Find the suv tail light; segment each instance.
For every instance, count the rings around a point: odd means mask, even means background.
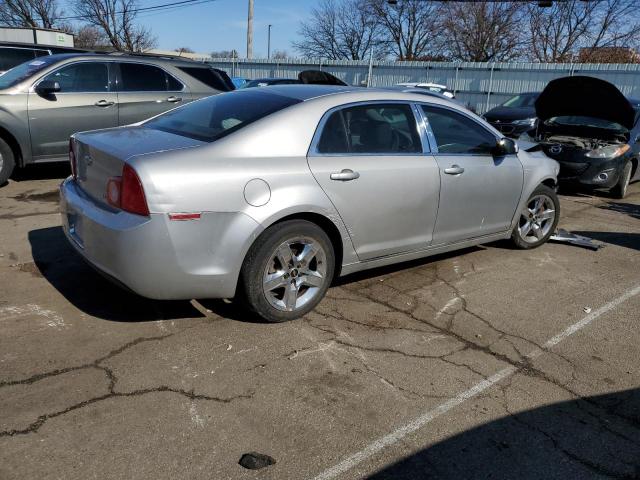
[[[149,216],[149,211],[143,187],[139,177],[134,169],[126,163],[123,167],[122,176],[110,178],[107,183],[106,192],[106,198],[108,203],[113,206],[128,212],[144,216]]]
[[[72,138],[70,138],[69,143],[69,158],[71,169],[72,177],[77,180],[77,166],[76,157],[74,149],[74,143]]]

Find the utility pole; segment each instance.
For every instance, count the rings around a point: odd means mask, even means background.
[[[248,9],[247,32],[247,53],[246,57],[249,59],[253,57],[253,20],[254,4],[254,0],[249,0]]]
[[[270,23],[268,26],[268,39],[267,58],[270,59],[270,54],[271,36],[271,30],[272,26]]]

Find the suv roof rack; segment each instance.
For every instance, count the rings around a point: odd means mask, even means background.
[[[197,61],[191,58],[178,55],[157,54],[153,53],[137,52],[130,52],[114,51],[109,52],[105,52],[109,55],[120,56],[132,56],[149,57],[165,59],[174,60],[180,60],[196,62]]]

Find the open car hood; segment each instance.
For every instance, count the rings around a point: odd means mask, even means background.
[[[328,85],[347,86],[347,84],[341,80],[334,76],[326,72],[321,71],[317,70],[306,70],[299,73],[298,78],[299,81],[304,84]]]
[[[601,119],[617,123],[630,130],[633,126],[635,113],[629,102],[621,92],[612,83],[592,77],[584,76],[574,76],[551,80],[535,102],[536,115],[541,121],[560,116],[581,116]]]

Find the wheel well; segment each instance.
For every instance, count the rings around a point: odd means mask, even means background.
[[[23,159],[21,149],[19,144],[13,135],[7,130],[0,126],[0,136],[11,148],[13,153],[16,166],[22,166],[22,161]]]
[[[276,225],[285,221],[297,219],[308,221],[317,225],[328,235],[333,247],[335,255],[335,266],[334,279],[339,276],[342,264],[343,254],[343,248],[342,237],[336,225],[330,220],[322,215],[309,212],[298,213],[287,216],[280,219],[270,226]]]
[[[632,179],[635,175],[638,167],[638,161],[636,158],[632,158],[631,160],[632,168],[631,177]]]
[[[549,187],[553,189],[555,189],[556,185],[556,182],[552,179],[547,179],[543,181],[542,184]]]

